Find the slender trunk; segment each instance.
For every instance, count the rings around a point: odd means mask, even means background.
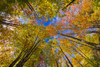
[[[92,61],[89,59],[85,57],[78,51],[74,48],[72,47],[74,51],[75,51],[82,57],[89,63],[92,64],[90,63],[94,64],[93,61]]]
[[[99,50],[97,48],[92,46],[83,44],[79,42],[71,40],[72,41],[78,44],[80,44],[88,47],[94,50]]]
[[[59,34],[63,36],[64,36],[77,40],[81,42],[83,42],[89,45],[93,46],[97,48],[96,50],[100,50],[100,47],[98,47],[99,44],[94,43],[86,41],[81,39],[75,38],[75,37],[63,34]]]
[[[75,57],[73,57],[77,62],[78,63],[82,66],[80,67],[84,67],[83,66]]]
[[[41,41],[39,40],[35,45],[34,43],[34,47],[30,49],[30,50],[26,56],[21,59],[15,67],[22,67],[32,55],[35,50],[37,49],[37,44]]]
[[[11,63],[9,67],[13,67],[18,61],[20,58],[22,54],[23,50],[22,50],[18,57]]]
[[[29,4],[28,0],[25,0],[26,5],[28,6],[31,11],[34,11],[34,15],[36,19],[37,17],[37,15],[34,9],[30,3]]]
[[[59,67],[58,61],[56,59],[56,66]]]
[[[63,51],[61,47],[59,46],[61,50],[61,51],[65,56],[69,63],[71,67],[73,67],[73,65],[66,55]]]
[[[68,63],[65,58],[64,59],[66,62],[66,66],[69,67]]]
[[[26,56],[21,59],[15,67],[22,67],[31,56],[29,52]]]

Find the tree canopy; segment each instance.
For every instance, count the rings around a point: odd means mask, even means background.
[[[100,1],[98,0],[0,0],[0,67],[99,67],[100,65]]]

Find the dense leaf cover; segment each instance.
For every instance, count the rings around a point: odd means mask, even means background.
[[[98,0],[0,0],[0,67],[100,67],[100,1]]]

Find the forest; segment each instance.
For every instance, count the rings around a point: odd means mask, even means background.
[[[0,0],[0,67],[100,67],[100,0]]]

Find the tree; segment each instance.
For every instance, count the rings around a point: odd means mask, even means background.
[[[34,26],[30,24],[27,25],[22,25],[17,28],[15,32],[14,30],[14,34],[12,34],[12,42],[11,43],[16,46],[17,46],[21,49],[21,53],[19,55],[12,63],[9,67],[13,67],[16,63],[16,67],[22,67],[28,59],[32,56],[33,52],[37,49],[39,49],[39,46],[42,44],[46,45],[44,43],[44,39],[49,37],[48,32],[46,32],[46,29],[45,31],[43,26]]]
[[[2,24],[0,27],[0,36],[1,34],[0,42],[3,46],[1,53],[2,53],[1,57],[1,61],[2,60],[6,61],[5,56],[9,57],[11,56],[16,57],[8,60],[13,62],[12,63],[6,62],[2,64],[2,61],[1,64],[5,66],[11,65],[8,67],[14,67],[12,66],[19,67],[25,66],[28,67],[36,66],[38,67],[42,66],[61,67],[65,66],[68,67],[85,67],[96,67],[100,66],[100,62],[99,64],[100,59],[99,54],[100,56],[100,29],[99,31],[100,25],[100,4],[99,6],[100,1],[98,0],[44,0],[3,0],[5,1],[0,1],[0,23]],[[53,22],[47,26],[43,26],[44,23],[48,20]],[[4,49],[6,44],[7,42],[7,45],[11,47],[11,48],[8,53],[8,48]],[[59,20],[60,21],[52,21],[52,17],[53,18],[55,19],[57,16]],[[14,55],[10,55],[9,53],[15,50]],[[21,22],[22,18],[24,21]],[[7,25],[5,28],[4,25]],[[40,25],[40,26],[38,25],[39,23]],[[24,22],[26,21],[27,23]]]

